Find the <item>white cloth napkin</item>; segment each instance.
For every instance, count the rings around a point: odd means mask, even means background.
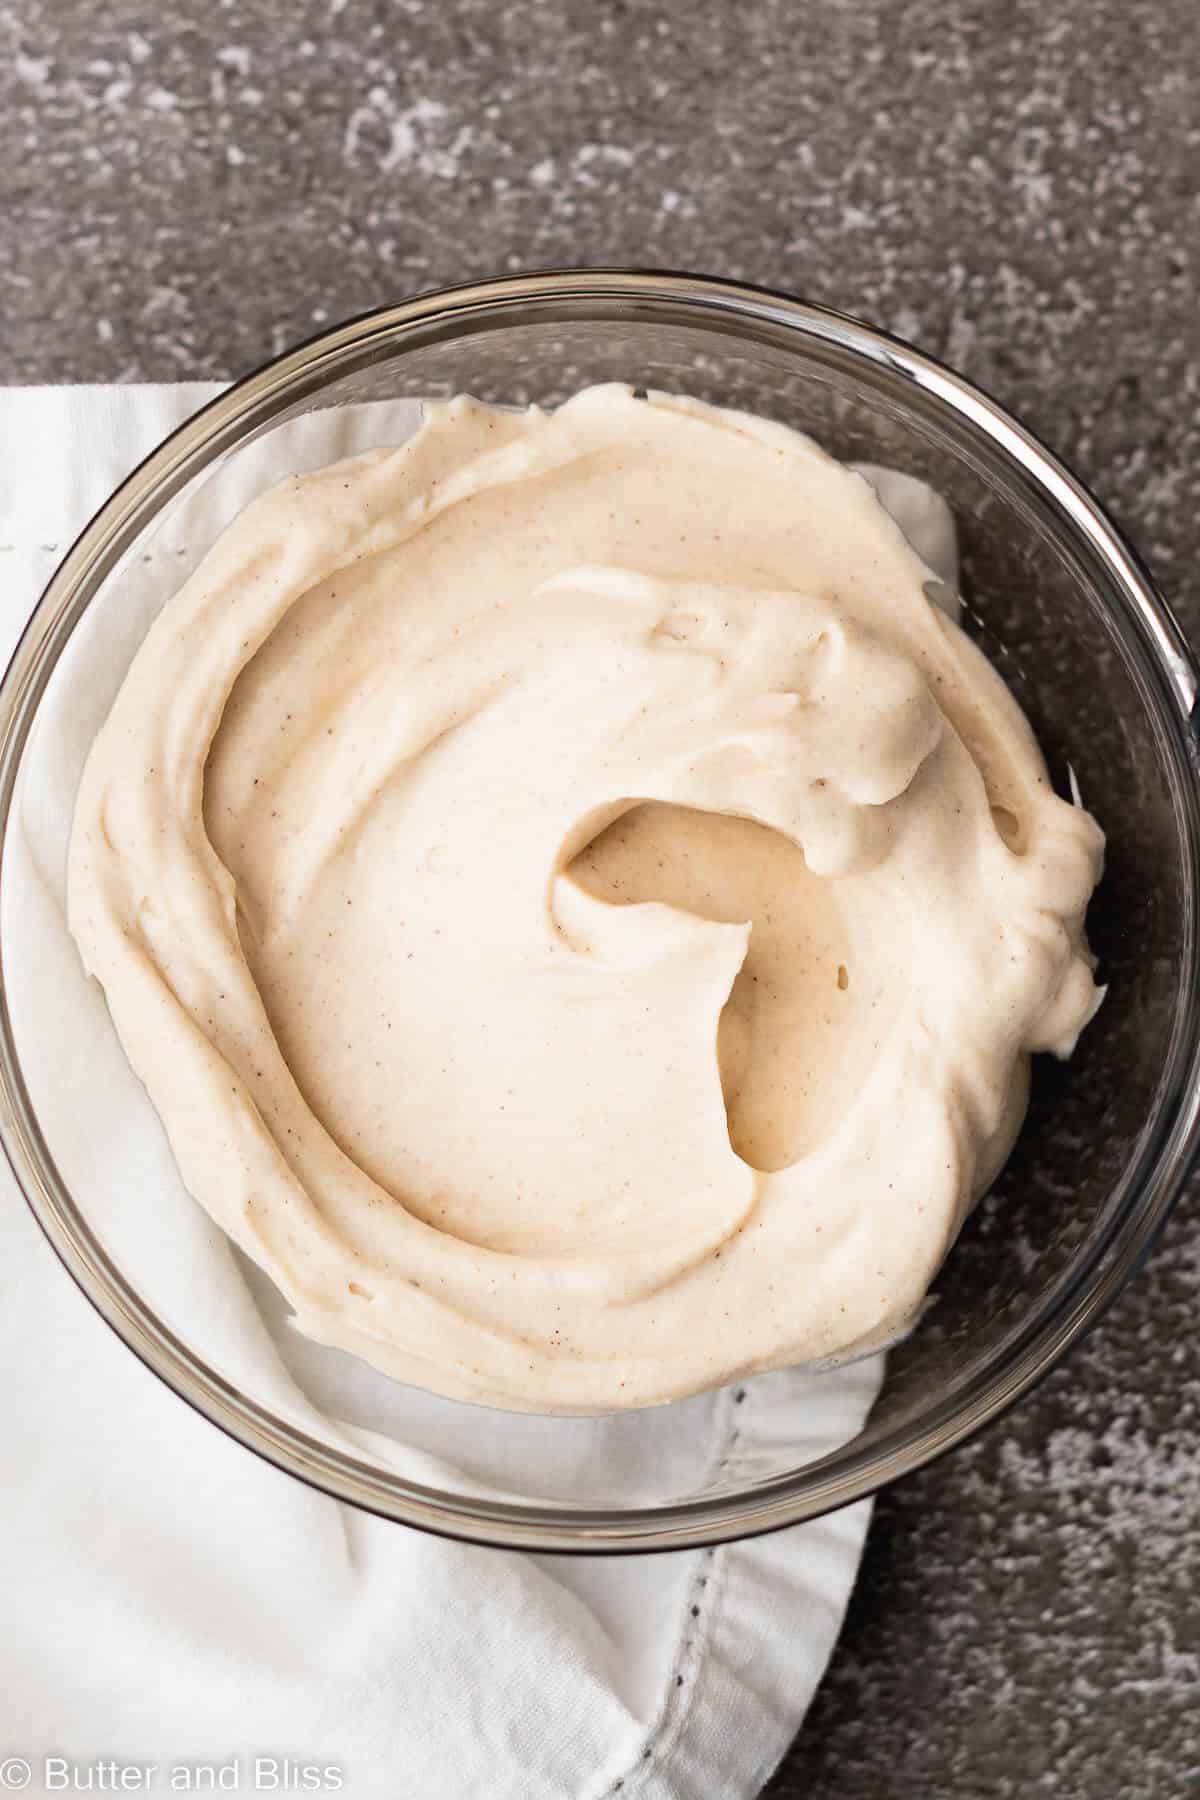
[[[827,1663],[857,1566],[869,1515],[866,1504],[763,1540],[668,1557],[590,1560],[522,1555],[454,1545],[350,1510],[282,1475],[204,1422],[147,1372],[99,1320],[55,1261],[4,1166],[0,1176],[1,1499],[0,1786],[29,1765],[28,1793],[54,1792],[103,1763],[156,1765],[135,1791],[187,1791],[186,1770],[208,1765],[235,1791],[340,1791],[367,1800],[734,1800],[757,1793],[795,1732]],[[5,881],[10,1000],[37,1102],[110,1238],[164,1311],[228,1366],[262,1364],[261,1389],[282,1409],[353,1441],[366,1428],[413,1464],[402,1439],[421,1399],[287,1331],[277,1300],[182,1192],[142,1092],[125,1067],[97,990],[84,982],[62,918],[62,856],[79,760],[130,654],[133,616],[121,633],[82,632],[55,699],[55,732],[43,733]],[[190,386],[8,390],[0,394],[0,652],[5,660],[43,585],[74,533],[135,462],[218,388]],[[655,1415],[654,1463],[727,1457],[729,1468],[761,1466],[782,1428],[816,1454],[854,1435],[875,1398],[882,1364],[877,1357],[828,1376],[783,1373]],[[645,1480],[645,1433],[622,1421],[579,1421],[566,1468]],[[159,560],[144,576],[147,617],[204,546],[167,537],[167,586]],[[202,522],[209,536],[250,477],[236,468],[170,530]],[[478,1412],[442,1407],[463,1422],[437,1453],[469,1474]],[[515,1439],[523,1467],[538,1450],[534,1420]],[[354,446],[342,434],[302,457],[318,461]]]

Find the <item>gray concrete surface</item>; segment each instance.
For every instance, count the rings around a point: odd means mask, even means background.
[[[1200,17],[1195,0],[934,0],[687,5],[683,0],[204,0],[8,0],[0,5],[0,382],[161,379],[233,375],[326,322],[438,283],[525,266],[623,261],[709,270],[793,289],[861,313],[947,358],[1018,411],[1086,476],[1132,532],[1189,628],[1200,634]],[[883,1496],[844,1635],[819,1699],[769,1793],[779,1800],[1029,1800],[1181,1800],[1200,1792],[1200,1242],[1195,1195],[1178,1212],[1150,1269],[1071,1362],[989,1437]]]

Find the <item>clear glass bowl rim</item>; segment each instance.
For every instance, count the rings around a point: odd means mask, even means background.
[[[1032,486],[1059,523],[1101,561],[1122,603],[1114,622],[1155,716],[1174,777],[1173,801],[1183,846],[1184,940],[1180,999],[1152,1127],[1111,1196],[1106,1225],[967,1392],[930,1409],[918,1429],[899,1427],[868,1449],[846,1452],[729,1494],[666,1505],[600,1510],[490,1501],[428,1489],[321,1443],[239,1393],[157,1318],[108,1255],[70,1196],[42,1134],[23,1079],[5,995],[4,948],[0,941],[0,1142],[38,1224],[84,1295],[131,1350],[181,1398],[236,1440],[293,1476],[347,1503],[421,1529],[492,1546],[548,1552],[652,1552],[713,1544],[785,1527],[853,1502],[933,1460],[993,1421],[1040,1380],[1095,1321],[1142,1262],[1182,1185],[1200,1142],[1200,968],[1196,949],[1200,878],[1200,791],[1194,715],[1199,680],[1188,642],[1138,557],[1086,487],[1020,423],[983,392],[925,354],[848,315],[775,291],[699,275],[658,270],[599,268],[535,272],[436,290],[348,321],[273,359],[226,390],[158,446],[95,513],[50,579],[0,683],[0,890],[19,765],[40,698],[76,623],[122,555],[168,500],[215,458],[290,405],[385,354],[478,331],[536,322],[652,322],[720,328],[746,339],[830,345],[856,364],[882,366],[920,390],[927,404],[969,423]]]

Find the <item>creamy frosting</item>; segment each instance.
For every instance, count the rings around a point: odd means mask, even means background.
[[[969,1206],[1006,1157],[1024,1112],[1029,1052],[1068,1054],[1097,1003],[1082,916],[1101,867],[1103,836],[1089,814],[1054,795],[1028,723],[991,666],[925,593],[931,577],[865,480],[779,424],[613,384],[584,391],[557,411],[498,412],[467,399],[432,405],[412,441],[284,481],[247,508],[153,625],[91,753],[79,794],[69,865],[70,924],[195,1197],[282,1288],[303,1331],[433,1391],[520,1408],[589,1412],[659,1402],[769,1367],[850,1355],[898,1334],[913,1318]]]

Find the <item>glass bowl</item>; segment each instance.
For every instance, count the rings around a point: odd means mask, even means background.
[[[340,1499],[415,1526],[491,1544],[547,1551],[656,1550],[713,1543],[790,1524],[857,1500],[954,1446],[1008,1407],[1063,1356],[1136,1268],[1181,1185],[1197,1140],[1197,887],[1200,851],[1192,655],[1136,557],[1081,484],[993,401],[926,356],[845,316],[774,293],[680,274],[593,271],[524,276],[427,295],[330,330],[238,383],[176,432],[120,487],[87,527],[51,580],[0,687],[0,1136],[29,1204],[70,1274],[125,1342],[178,1394],[252,1450]],[[396,404],[466,390],[494,403],[556,402],[588,382],[613,379],[678,391],[768,415],[809,432],[838,456],[892,465],[927,478],[949,499],[960,528],[968,622],[1025,707],[1063,792],[1072,773],[1108,835],[1108,867],[1088,920],[1110,997],[1067,1066],[1038,1058],[1028,1121],[1008,1167],[962,1231],[917,1329],[889,1356],[880,1396],[867,1415],[879,1369],[760,1377],[734,1391],[603,1421],[528,1418],[430,1397],[355,1368],[348,1405],[344,1356],[277,1335],[282,1351],[264,1360],[245,1319],[200,1302],[204,1258],[236,1255],[182,1193],[148,1102],[137,1181],[83,1115],[60,1103],[112,1032],[98,992],[71,997],[90,1007],[87,1032],[63,1024],[71,1008],[20,1003],[28,956],[13,951],[27,898],[14,854],[23,791],[56,762],[70,775],[154,612],[177,586],[238,498],[301,465],[300,442],[352,421],[361,443]],[[104,674],[73,707],[69,745],[53,698],[87,636],[105,645]],[[826,1401],[857,1381],[858,1432],[839,1446],[829,1436]],[[256,1316],[284,1310],[265,1279],[241,1268]]]

